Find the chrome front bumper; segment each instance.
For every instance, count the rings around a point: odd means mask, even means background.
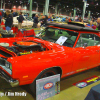
[[[13,79],[1,69],[0,70],[0,77],[7,81],[8,82],[9,82],[12,87],[20,86],[19,85],[19,81],[14,79]]]

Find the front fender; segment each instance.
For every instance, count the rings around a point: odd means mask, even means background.
[[[21,85],[23,85],[27,83],[25,82],[29,82],[26,84],[29,84],[33,82],[33,81],[39,74],[40,73],[47,68],[49,68],[54,65],[53,59],[49,58],[44,59],[42,58],[38,58],[38,60],[36,59],[30,58],[32,59],[29,58],[25,59],[25,58],[22,60],[17,60],[15,61],[12,57],[12,61],[9,60],[11,59],[7,60],[12,63],[12,77],[15,79],[19,79],[20,86]]]

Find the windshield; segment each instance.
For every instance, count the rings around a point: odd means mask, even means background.
[[[78,33],[71,31],[60,29],[49,27],[47,27],[47,28],[43,30],[43,31],[36,35],[36,37],[38,37],[44,40],[45,40],[56,43],[60,45],[66,46],[69,47],[73,47],[74,44],[78,35]]]

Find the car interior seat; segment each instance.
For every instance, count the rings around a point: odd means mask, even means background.
[[[47,31],[45,35],[45,36],[50,37],[56,36],[55,35],[55,31]]]
[[[81,42],[81,38],[80,38],[77,43],[76,47],[82,47],[83,44],[86,43],[89,45],[87,46],[92,46],[100,44],[99,43],[99,41],[93,40],[90,38],[82,38],[82,40]]]
[[[71,39],[73,41],[77,40],[76,39],[76,36],[72,36]]]

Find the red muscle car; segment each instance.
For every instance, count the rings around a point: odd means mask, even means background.
[[[77,73],[96,67],[100,65],[100,32],[96,30],[90,29],[86,27],[78,26],[68,24],[49,24],[48,27],[34,37],[29,37],[1,38],[0,41],[0,76],[3,78],[13,86],[24,85],[29,84],[31,90],[35,93],[36,89],[35,88],[36,80],[42,78],[57,74],[61,74],[61,78]]]

